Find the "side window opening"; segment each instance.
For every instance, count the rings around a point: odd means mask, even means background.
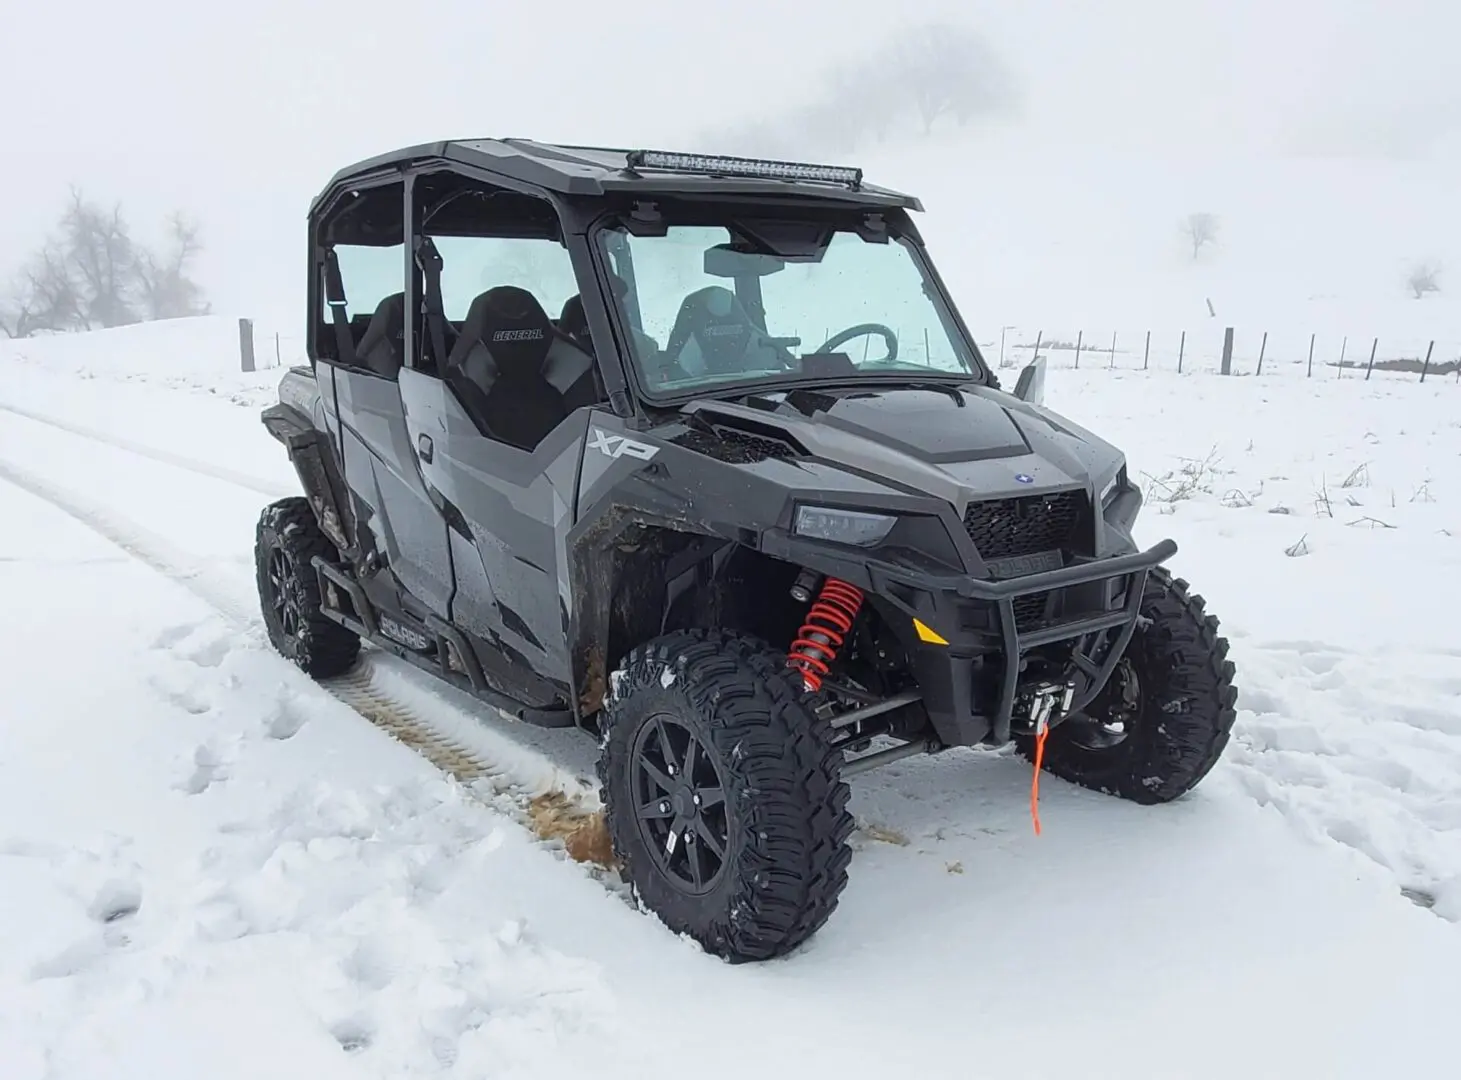
[[[335,250],[343,286],[354,349],[353,367],[388,378],[396,377],[403,362],[404,293],[403,288],[404,245],[377,247],[340,245]]]
[[[469,185],[455,177],[441,177],[439,191],[418,180],[422,195],[421,232],[440,258],[438,327],[432,328],[429,310],[417,335],[416,366],[440,377],[450,386],[480,432],[489,439],[530,452],[575,410],[604,401],[570,254],[559,238],[556,214],[550,204],[528,196]],[[444,363],[437,360],[432,342],[439,330]]]
[[[403,184],[391,184],[348,194],[321,227],[316,239],[325,258],[317,270],[321,275],[311,330],[314,356],[343,366],[394,380],[405,360],[403,347],[405,266]],[[338,294],[344,316],[342,321],[331,302],[331,294]]]
[[[443,306],[447,319],[460,329],[473,300],[495,286],[510,285],[529,291],[555,322],[560,318],[565,304],[579,293],[568,253],[563,244],[551,239],[509,237],[438,236],[432,239],[443,260],[442,281]]]

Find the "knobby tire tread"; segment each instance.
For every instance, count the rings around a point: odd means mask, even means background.
[[[846,886],[854,822],[847,808],[849,788],[841,776],[842,753],[831,745],[831,727],[812,713],[798,676],[785,667],[785,657],[757,639],[728,631],[692,629],[674,632],[631,651],[620,666],[603,719],[603,748],[599,768],[611,836],[631,884],[671,929],[696,939],[709,951],[733,961],[770,959],[796,949],[826,923]],[[666,886],[656,887],[657,870],[638,836],[633,807],[620,808],[621,787],[629,771],[630,728],[646,716],[636,704],[669,698],[679,700],[700,718],[721,760],[727,799],[734,799],[738,822],[725,883],[713,903],[680,902]],[[667,688],[665,671],[674,676]]]

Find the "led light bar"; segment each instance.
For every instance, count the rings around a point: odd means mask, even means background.
[[[823,165],[716,155],[692,154],[645,150],[639,150],[628,153],[627,164],[630,169],[649,169],[710,175],[841,184],[856,188],[860,185],[863,173],[860,168]]]

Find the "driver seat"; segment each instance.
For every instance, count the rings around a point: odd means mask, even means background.
[[[752,321],[736,294],[723,286],[707,286],[688,295],[680,306],[665,351],[665,361],[677,364],[686,375],[729,374],[744,371],[780,368],[783,364],[783,356]]]

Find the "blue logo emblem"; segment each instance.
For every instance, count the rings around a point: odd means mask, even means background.
[[[1024,484],[1029,484],[1034,483],[1034,477],[1028,474],[1020,473],[1022,474],[1016,474],[1014,478],[1017,483]]]

